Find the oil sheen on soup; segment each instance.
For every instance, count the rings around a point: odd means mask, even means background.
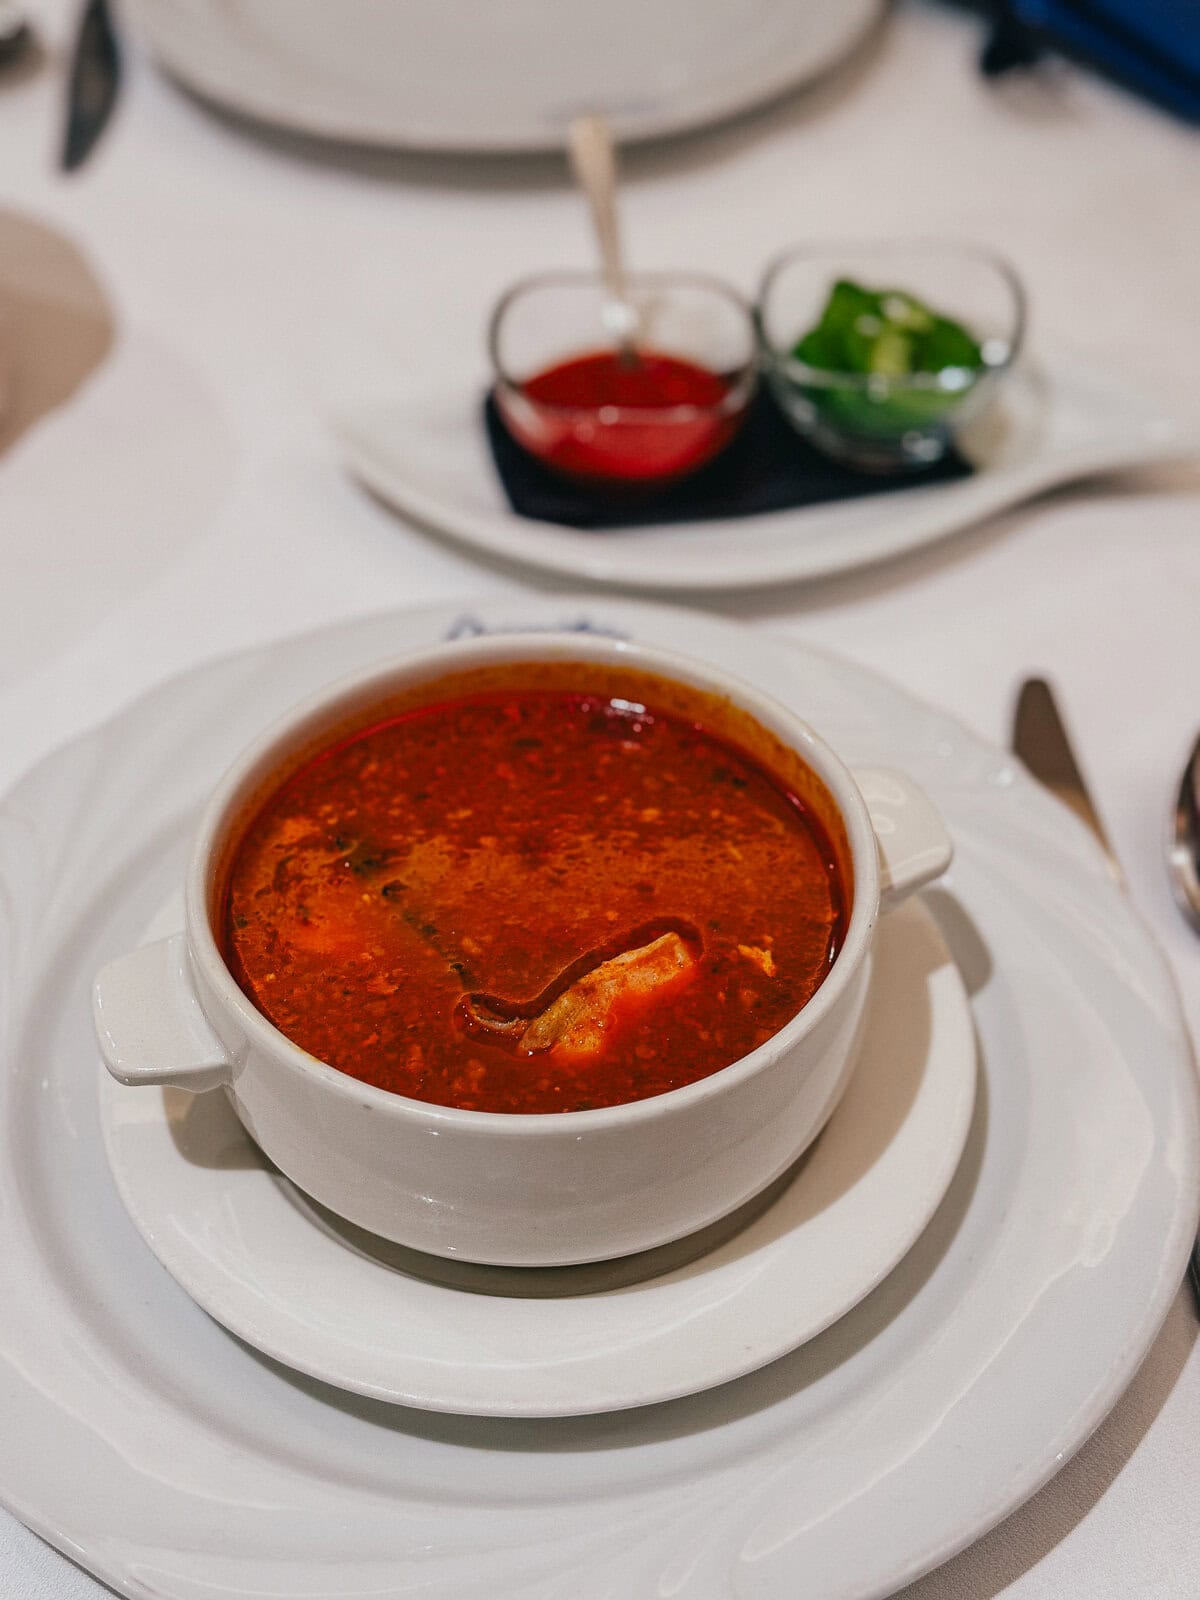
[[[325,1063],[387,1091],[462,1109],[515,1113],[575,1111],[633,1101],[678,1088],[727,1066],[770,1038],[808,1001],[828,973],[844,933],[848,900],[831,841],[817,815],[765,765],[690,715],[655,708],[652,692],[633,697],[585,690],[511,687],[459,696],[389,714],[338,738],[283,779],[244,823],[227,866],[219,913],[224,954],[245,995],[293,1042]]]

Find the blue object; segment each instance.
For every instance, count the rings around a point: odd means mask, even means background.
[[[1121,82],[1189,120],[1200,121],[1200,0],[1008,0],[999,27],[1015,24],[1039,44],[1087,62]]]

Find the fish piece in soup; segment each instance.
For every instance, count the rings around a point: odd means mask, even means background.
[[[690,976],[696,964],[690,949],[677,932],[667,932],[651,943],[610,958],[576,981],[530,1024],[521,1038],[521,1047],[531,1052],[548,1049],[560,1054],[593,1055],[603,1047],[606,1033],[622,1009],[679,984]]]
[[[574,981],[533,1018],[521,1014],[504,1016],[503,1009],[476,996],[463,997],[462,1012],[471,1028],[515,1042],[519,1050],[532,1054],[550,1050],[558,1056],[593,1056],[603,1048],[607,1035],[623,1011],[679,985],[692,975],[696,962],[690,947],[678,933],[670,930],[643,946],[624,951],[600,963]]]

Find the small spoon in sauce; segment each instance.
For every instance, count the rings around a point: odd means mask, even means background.
[[[602,322],[617,348],[622,365],[634,366],[639,362],[636,344],[641,319],[630,298],[621,255],[616,206],[616,162],[609,124],[603,116],[591,115],[574,118],[568,128],[568,150],[573,173],[588,202],[600,255],[605,292]]]

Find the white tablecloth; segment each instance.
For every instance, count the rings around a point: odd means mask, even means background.
[[[479,162],[309,152],[284,139],[253,137],[188,100],[134,54],[119,115],[87,168],[71,179],[54,170],[62,85],[61,45],[75,7],[49,0],[34,9],[52,54],[41,73],[0,85],[1,203],[69,233],[104,284],[118,322],[112,353],[67,405],[41,419],[0,460],[0,780],[5,786],[38,756],[173,671],[232,649],[342,617],[413,603],[519,590],[534,579],[469,557],[401,523],[342,477],[320,416],[327,398],[389,374],[480,372],[482,323],[496,291],[524,271],[590,258],[583,211],[556,161]],[[1200,161],[1195,134],[1132,98],[1073,72],[1040,93],[989,90],[976,74],[977,24],[948,10],[902,8],[878,44],[832,82],[731,127],[629,157],[624,204],[629,249],[639,266],[705,264],[750,289],[765,258],[789,240],[842,234],[947,233],[993,243],[1017,260],[1033,296],[1033,332],[1121,372],[1200,427],[1196,307],[1200,253]],[[888,567],[803,588],[717,602],[722,611],[857,656],[1002,741],[1016,681],[1034,667],[1056,678],[1138,904],[1175,964],[1193,1031],[1200,1031],[1200,944],[1177,917],[1162,865],[1163,822],[1179,764],[1200,722],[1200,470],[1179,469],[1062,492]],[[1182,1292],[1141,1374],[1100,1432],[1032,1503],[944,1569],[905,1591],[908,1600],[1194,1599],[1200,1580],[1193,1533],[1200,1496],[1200,1362],[1193,1309]],[[79,1600],[102,1593],[96,1583],[0,1512],[0,1593],[21,1600]]]

